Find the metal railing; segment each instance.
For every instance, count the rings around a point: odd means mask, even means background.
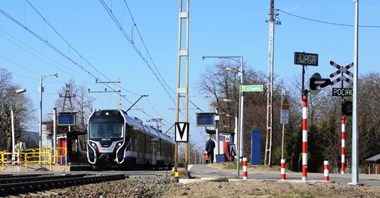
[[[17,165],[20,169],[22,166],[27,173],[28,165],[33,164],[45,165],[49,165],[49,170],[52,171],[52,165],[67,165],[67,153],[65,147],[55,147],[55,149],[52,147],[42,147],[41,149],[37,148],[28,149],[24,151],[17,149],[15,153],[4,151],[0,151],[0,155],[1,171],[5,171],[6,167],[10,165]]]

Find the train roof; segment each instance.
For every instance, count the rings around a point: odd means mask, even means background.
[[[146,125],[144,125],[142,121],[136,120],[136,118],[134,117],[129,116],[126,112],[123,111],[123,114],[126,120],[126,123],[132,127],[147,134],[154,136],[166,141],[174,143],[174,140],[169,136],[161,132],[156,129]]]

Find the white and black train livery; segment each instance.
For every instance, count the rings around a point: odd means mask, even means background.
[[[175,142],[170,137],[155,129],[146,125],[132,117],[128,116],[125,111],[119,110],[97,110],[90,115],[88,126],[88,135],[87,154],[88,162],[96,167],[110,167],[114,165],[117,165],[122,168],[144,167],[149,168],[168,168],[173,166],[174,162],[173,158]]]

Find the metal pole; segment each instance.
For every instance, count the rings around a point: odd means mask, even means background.
[[[56,128],[57,122],[56,124],[57,113],[56,108],[53,108],[53,162],[55,165],[56,161],[56,159],[55,161],[57,155],[56,148]]]
[[[56,76],[56,78],[58,78],[58,74],[56,73],[52,74],[50,74],[40,75],[40,103],[39,107],[40,105],[40,109],[39,126],[39,150],[41,149],[42,145],[42,113],[43,115],[42,105],[43,95],[44,89],[42,83],[43,85],[43,81],[46,77],[51,76]]]
[[[11,106],[10,104],[11,112],[11,131],[12,135],[11,133],[12,143],[12,161],[14,161],[15,155],[14,157],[15,149],[15,135],[14,118],[14,94],[17,93],[15,94],[26,92],[26,89],[19,89],[17,90],[13,93],[12,91],[11,96]],[[20,147],[21,149],[21,144]]]
[[[281,159],[284,159],[284,136],[285,124],[283,124],[282,127],[282,139],[281,154]]]
[[[39,152],[41,152],[42,142],[42,105],[43,89],[42,82],[43,84],[44,75],[41,75],[40,78],[40,97],[39,106],[40,110],[39,125]],[[40,154],[39,156],[41,156]]]
[[[16,160],[14,158],[16,157],[14,156],[15,150],[15,135],[14,122],[14,118],[13,103],[13,96],[11,96],[11,126],[12,138],[11,136],[12,140],[12,161]]]
[[[354,65],[353,92],[353,101],[352,134],[352,180],[351,184],[356,185],[357,185],[359,181],[358,168],[358,151],[359,133],[357,123],[358,114],[357,111],[357,103],[358,87],[357,89],[358,83],[358,38],[359,8],[359,0],[355,0],[355,25],[354,46]]]
[[[238,112],[239,104],[237,103],[235,107],[235,133],[236,137],[234,139],[234,143],[236,143],[237,149],[237,155],[236,159],[237,167],[237,176],[239,179],[240,173],[240,169],[239,152],[239,137],[240,137],[238,129]]]
[[[244,92],[241,91],[241,86],[239,91],[241,95],[240,104],[240,140],[240,156],[238,156],[242,159],[244,156]],[[243,61],[243,57],[241,54],[240,59],[240,67],[241,81],[241,85],[245,85],[244,84],[244,78]]]
[[[217,152],[218,156],[220,154],[220,150],[219,135],[219,115],[218,108],[216,108],[215,111],[216,115],[215,116],[215,120],[216,128],[215,126],[216,136]]]

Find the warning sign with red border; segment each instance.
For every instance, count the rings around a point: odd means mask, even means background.
[[[289,110],[290,106],[289,105],[288,96],[286,95],[282,95],[282,103],[280,119],[280,123],[283,124],[288,124],[289,122]]]

